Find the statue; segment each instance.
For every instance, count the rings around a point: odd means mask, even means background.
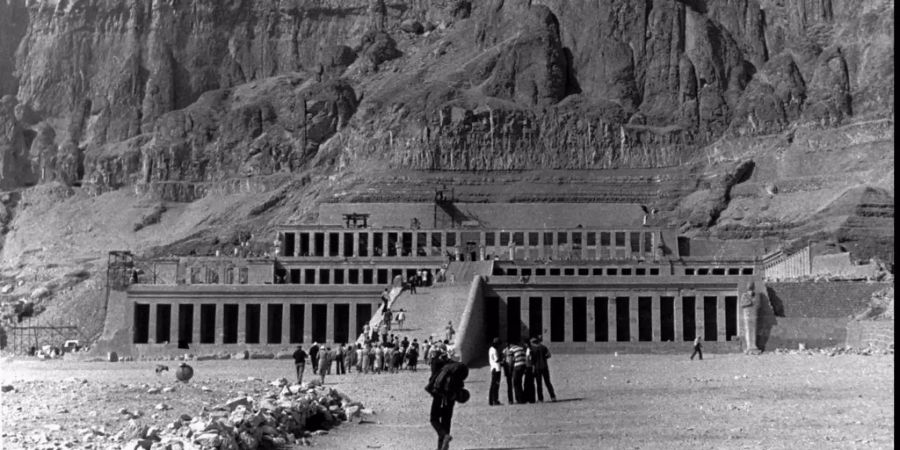
[[[743,351],[747,354],[759,351],[756,344],[756,335],[758,307],[758,302],[755,290],[754,282],[748,282],[745,292],[741,293],[740,302],[741,313],[744,325],[743,329],[746,347]]]

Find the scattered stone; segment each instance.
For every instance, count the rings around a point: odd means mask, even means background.
[[[1,386],[0,387],[0,392],[7,393],[5,392],[10,392],[15,390],[14,386],[10,385],[3,385]]]
[[[50,431],[60,431],[62,430],[62,426],[58,424],[47,424],[43,427]]]
[[[170,393],[175,391],[175,387],[169,386],[168,387],[164,387],[162,390],[163,393]]]
[[[157,410],[163,411],[171,409],[172,408],[168,405],[164,403],[160,403],[153,407]]]
[[[150,394],[156,394],[160,393],[160,388],[155,387],[147,390],[147,393]]]
[[[420,34],[424,32],[424,26],[418,21],[414,19],[407,19],[402,21],[400,25],[400,29],[405,32],[409,33]]]

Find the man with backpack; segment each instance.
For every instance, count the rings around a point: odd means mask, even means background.
[[[451,360],[443,355],[436,356],[432,364],[432,374],[425,389],[433,397],[430,415],[430,422],[438,435],[438,450],[448,450],[452,438],[450,434],[453,409],[456,402],[463,403],[469,401],[470,393],[464,388],[464,382],[468,375],[469,369],[465,364]]]

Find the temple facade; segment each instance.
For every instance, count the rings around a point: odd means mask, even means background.
[[[729,258],[690,254],[690,241],[667,229],[648,227],[503,228],[465,227],[424,229],[413,221],[410,227],[370,227],[365,214],[347,215],[343,224],[279,226],[266,257],[216,256],[169,258],[138,262],[115,300],[124,305],[118,313],[128,326],[128,344],[143,355],[180,349],[230,351],[259,347],[284,348],[298,344],[355,342],[365,323],[378,324],[381,316],[381,294],[386,289],[392,293],[392,310],[403,308],[419,319],[421,338],[438,334],[447,320],[459,324],[469,346],[486,345],[494,336],[510,342],[538,335],[562,352],[663,351],[679,349],[699,335],[714,350],[738,351],[741,347],[740,297],[743,287],[760,276],[760,258],[747,255]],[[415,276],[420,292],[415,295],[403,289]]]

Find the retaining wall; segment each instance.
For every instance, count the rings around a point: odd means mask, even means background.
[[[872,293],[891,285],[888,283],[876,283],[843,281],[837,282],[809,282],[795,282],[767,283],[762,297],[758,314],[757,344],[760,349],[767,350],[778,348],[796,348],[801,342],[810,348],[838,346],[844,344],[848,338],[848,325],[853,317],[867,308]]]
[[[894,320],[877,320],[855,321],[848,322],[846,329],[846,345],[855,348],[875,348],[885,350],[893,350],[894,346]]]
[[[461,318],[458,332],[455,339],[455,348],[460,357],[460,361],[469,365],[486,359],[487,351],[485,319],[485,303],[483,293],[484,278],[480,276],[475,276],[471,284],[466,306]]]

